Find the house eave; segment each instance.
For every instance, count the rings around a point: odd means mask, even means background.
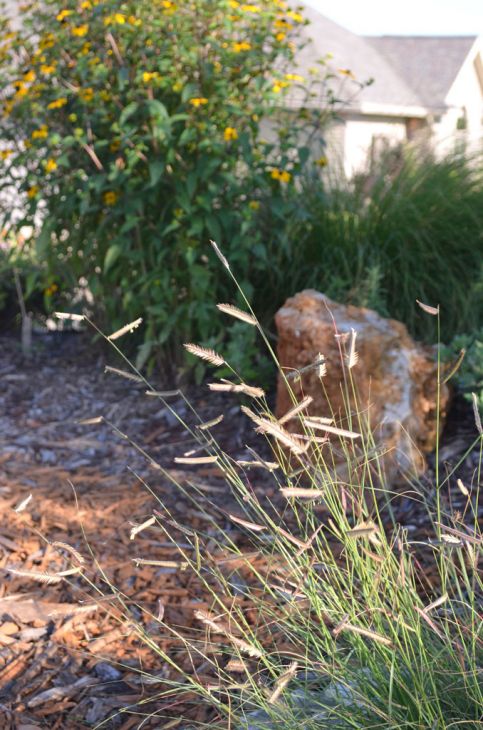
[[[357,105],[357,111],[363,115],[374,116],[391,116],[401,118],[418,118],[425,119],[431,115],[431,110],[423,106],[386,104],[374,102],[363,102]]]

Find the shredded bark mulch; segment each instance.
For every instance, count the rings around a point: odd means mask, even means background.
[[[82,334],[37,334],[32,355],[24,358],[15,335],[0,336],[0,566],[3,578],[0,591],[0,726],[12,730],[88,728],[98,726],[123,730],[140,727],[187,730],[200,722],[211,722],[214,727],[223,727],[222,720],[187,692],[182,696],[160,695],[177,675],[163,656],[174,654],[183,668],[208,685],[216,681],[202,661],[194,668],[179,641],[161,632],[154,618],[162,614],[168,625],[200,633],[193,611],[211,608],[211,599],[196,577],[179,567],[179,552],[158,531],[148,526],[132,537],[132,526],[142,524],[162,503],[172,519],[190,528],[234,540],[259,570],[265,558],[251,554],[248,539],[226,516],[239,508],[214,466],[184,468],[173,460],[195,446],[195,441],[160,400],[145,395],[141,385],[104,372],[104,354],[93,348]],[[253,459],[252,447],[265,458],[271,458],[266,446],[241,416],[238,401],[199,389],[191,395],[201,420],[208,421],[223,411],[225,419],[219,428],[221,446],[236,459]],[[458,398],[441,448],[441,470],[460,459],[476,436],[470,407]],[[409,486],[394,504],[396,520],[407,528],[412,540],[428,537],[427,513]],[[154,637],[162,653],[149,649],[110,594],[106,580],[116,587],[131,615]],[[476,449],[465,455],[457,474],[468,486],[475,483],[479,455]],[[74,572],[54,583],[39,582],[39,573],[50,575],[75,568],[85,557],[91,589]],[[455,486],[456,474],[445,492],[445,508],[450,515],[463,510],[466,499]],[[260,499],[277,499],[270,476],[255,475],[253,487]],[[182,395],[174,394],[169,401],[174,411],[191,426],[197,421]],[[233,558],[218,549],[213,558],[233,570]],[[102,415],[113,424],[79,425],[78,421]],[[434,465],[431,461],[421,484],[431,493]],[[248,600],[241,591],[236,600],[249,611]],[[160,561],[158,565],[137,564],[135,559]],[[194,479],[199,490],[195,497],[189,490]],[[174,531],[179,545],[183,547],[183,533]],[[174,488],[170,478],[180,483],[186,491]],[[207,520],[206,513],[216,516],[217,525]],[[434,578],[428,569],[428,583]]]

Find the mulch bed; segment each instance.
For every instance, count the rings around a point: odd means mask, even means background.
[[[187,486],[195,471],[180,468],[173,460],[193,447],[192,439],[157,398],[146,397],[142,386],[103,372],[105,357],[81,335],[37,335],[32,357],[25,359],[14,336],[0,336],[0,522],[0,564],[3,580],[0,590],[0,726],[17,730],[48,727],[60,730],[96,726],[126,730],[139,727],[187,730],[190,725],[179,719],[182,714],[193,722],[211,722],[214,727],[224,727],[217,715],[188,695],[155,697],[175,675],[168,663],[141,641],[129,621],[123,621],[119,603],[112,601],[105,577],[124,595],[129,610],[151,634],[164,652],[175,653],[183,668],[208,684],[216,679],[202,663],[194,668],[172,635],[163,635],[153,617],[164,611],[165,623],[203,634],[193,616],[195,609],[211,609],[210,598],[192,574],[169,564],[180,556],[158,529],[146,528],[131,539],[131,529],[160,508],[158,497],[180,523],[199,531],[221,530],[249,553],[250,543],[225,516],[238,508],[213,467],[196,468],[196,476],[203,495],[194,499],[173,487],[166,474]],[[192,395],[198,412],[204,421],[225,412],[220,440],[224,448],[237,459],[252,459],[247,444],[268,458],[265,444],[239,415],[239,403],[201,388]],[[475,436],[470,409],[459,399],[443,442],[441,466],[458,460]],[[10,570],[53,573],[74,565],[72,554],[54,541],[72,546],[86,558],[92,590],[74,574],[50,586]],[[410,493],[395,502],[396,520],[409,529],[411,540],[428,537],[427,515]],[[474,483],[478,455],[475,450],[466,457],[457,473],[466,484]],[[464,509],[464,496],[452,485],[445,498],[448,513]],[[76,421],[102,415],[129,437],[125,440],[105,424],[81,427]],[[275,498],[273,482],[259,476],[253,486],[260,498]],[[182,396],[175,394],[170,402],[174,410],[191,424],[193,416]],[[204,506],[218,515],[219,528],[206,521]],[[133,561],[137,558],[162,561],[165,566],[137,565]],[[432,476],[431,464],[423,480],[431,490]],[[31,500],[21,512],[14,509],[31,494]],[[225,562],[228,556],[219,551],[213,558]],[[151,467],[156,460],[167,472]],[[95,599],[97,587],[106,594]],[[132,442],[148,452],[148,458]],[[182,533],[175,533],[182,545]]]

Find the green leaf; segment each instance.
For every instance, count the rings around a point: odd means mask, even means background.
[[[122,126],[135,114],[139,106],[137,102],[131,102],[124,108],[119,118],[119,125]]]
[[[155,186],[159,181],[165,170],[165,165],[164,161],[160,160],[155,160],[149,163],[150,187]]]
[[[103,269],[105,274],[110,269],[119,257],[122,251],[121,245],[117,244],[112,244],[108,249],[105,256]]]

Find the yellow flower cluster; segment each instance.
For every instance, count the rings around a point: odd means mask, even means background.
[[[45,169],[46,173],[54,172],[57,168],[58,166],[55,160],[51,158],[50,157],[45,164]]]
[[[251,45],[249,42],[243,41],[241,42],[234,42],[232,47],[233,47],[233,52],[238,53],[251,50]]]
[[[57,21],[62,22],[74,12],[68,9],[64,9],[60,11],[56,17]]]
[[[40,72],[45,75],[49,75],[55,71],[56,67],[56,63],[54,62],[51,64],[42,64],[40,67]]]
[[[107,16],[104,20],[104,25],[108,26],[109,25],[113,24],[122,25],[126,23],[126,17],[124,14],[120,13],[115,13],[115,14]]]
[[[83,24],[81,25],[76,27],[72,27],[71,30],[71,34],[75,37],[83,37],[88,34],[89,29],[89,25],[87,24]]]
[[[111,206],[115,205],[118,199],[118,194],[114,191],[108,191],[103,194],[103,200],[106,205]]]
[[[55,109],[59,109],[66,105],[67,103],[67,98],[63,97],[61,97],[51,102],[47,105],[47,109],[51,110]]]
[[[0,150],[0,160],[4,161],[8,159],[13,153],[13,149],[9,148],[4,149]]]
[[[94,96],[94,91],[92,87],[87,87],[87,88],[79,90],[79,97],[82,101],[87,102],[93,101],[92,100]]]
[[[271,172],[271,178],[275,180],[277,180],[283,183],[288,183],[291,179],[291,175],[288,171],[277,169],[279,168],[274,168]]]
[[[304,82],[304,80],[305,80],[303,76],[299,74],[287,73],[286,75],[285,73],[285,78],[289,81],[300,82]]]
[[[226,127],[224,131],[224,140],[228,142],[230,141],[234,141],[238,139],[238,133],[236,129],[232,127]]]
[[[243,4],[240,9],[244,12],[255,13],[253,14],[261,13],[261,9],[259,6],[251,4]]]
[[[279,93],[285,88],[289,86],[289,82],[287,81],[280,80],[275,82],[272,88],[273,92],[275,93]]]
[[[200,106],[208,104],[208,99],[203,97],[199,97],[201,98],[193,98],[189,100],[189,103],[196,108],[200,107]]]
[[[34,185],[30,187],[27,192],[27,195],[29,199],[34,199],[32,198],[36,197],[39,192],[39,187],[36,185]]]
[[[58,285],[54,283],[53,283],[45,290],[44,294],[48,297],[51,297],[57,290],[58,292]]]
[[[143,83],[147,84],[154,80],[156,80],[160,78],[160,76],[159,72],[149,72],[145,71],[142,75]]]
[[[33,139],[43,139],[47,138],[48,134],[48,129],[47,125],[43,124],[37,129],[32,132],[31,137]]]

